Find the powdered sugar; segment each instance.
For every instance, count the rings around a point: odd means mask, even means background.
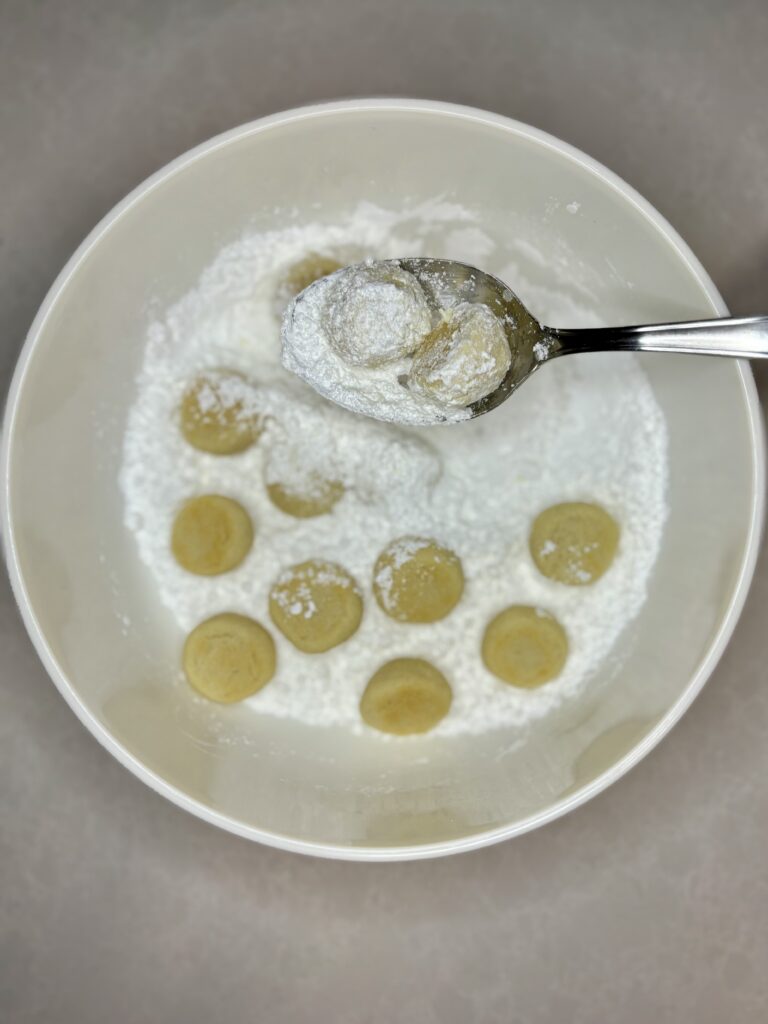
[[[644,375],[632,355],[580,356],[548,364],[505,406],[471,423],[409,431],[366,420],[331,405],[280,367],[279,326],[272,309],[278,280],[287,267],[310,251],[334,255],[350,251],[375,258],[427,254],[478,262],[477,253],[462,251],[457,239],[483,250],[483,268],[504,275],[508,254],[496,248],[466,210],[439,203],[397,212],[363,206],[337,225],[315,224],[247,236],[222,250],[195,288],[148,329],[146,352],[126,435],[122,475],[126,520],[161,597],[185,632],[215,612],[235,611],[255,617],[275,634],[279,662],[275,678],[248,702],[255,712],[362,730],[357,703],[369,678],[382,663],[394,657],[427,657],[446,675],[454,691],[454,706],[435,732],[451,735],[525,723],[543,715],[584,687],[643,603],[647,579],[656,558],[665,517],[666,435],[663,418]],[[287,568],[310,558],[339,563],[358,581],[365,605],[362,626],[349,640],[323,655],[297,652],[271,625],[268,612],[269,589]],[[393,622],[378,606],[371,592],[373,566],[379,553],[396,538],[408,535],[432,538],[461,557],[466,579],[465,595],[448,618],[429,626]],[[531,521],[547,505],[570,500],[594,501],[604,506],[622,525],[620,550],[610,571],[591,587],[568,588],[543,578],[535,569],[526,546]],[[560,678],[536,691],[516,691],[486,672],[479,655],[484,626],[503,606],[524,603],[553,613],[568,632],[571,653]],[[224,577],[202,578],[185,573],[173,560],[168,546],[173,515],[187,497],[210,492],[232,496],[248,510],[255,524],[255,545],[242,565]],[[265,415],[265,430],[258,444],[236,457],[209,456],[186,445],[178,428],[177,409],[184,390],[201,370],[223,367],[251,376],[258,387],[233,385],[244,409]],[[342,482],[347,490],[330,514],[303,520],[284,515],[268,498],[263,481],[307,472]],[[565,322],[573,292],[554,277],[551,292],[534,296],[533,310],[544,322]],[[511,285],[531,301],[511,274]]]

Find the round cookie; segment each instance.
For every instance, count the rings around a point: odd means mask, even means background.
[[[232,455],[244,451],[257,441],[263,430],[263,418],[255,408],[255,389],[239,372],[224,370],[210,370],[198,376],[185,391],[181,401],[179,412],[181,432],[187,442],[198,450],[217,455]]]
[[[242,700],[256,693],[266,685],[274,675],[276,664],[275,646],[271,635],[258,622],[245,616],[233,613],[223,613],[207,619],[194,628],[188,636],[183,649],[182,664],[187,679],[193,688],[208,699],[222,703],[231,703]]]
[[[360,710],[363,720],[371,727],[386,733],[403,736],[427,732],[439,723],[449,711],[452,701],[452,690],[442,673],[428,661],[418,658],[399,658],[386,663],[377,670],[371,678],[360,701]]]
[[[264,479],[268,495],[275,506],[288,515],[298,518],[311,518],[329,513],[345,493],[344,484],[333,476],[334,471],[330,461],[326,468],[324,461],[313,464],[313,459],[309,456],[312,446],[312,438],[292,438],[288,436],[274,440],[267,451],[264,466]]]
[[[248,513],[236,500],[211,493],[188,500],[177,513],[173,524],[171,538],[171,550],[177,562],[186,570],[197,575],[213,576],[228,572],[241,564],[250,550],[253,540],[253,526]]]
[[[539,571],[548,578],[570,586],[582,586],[591,584],[601,577],[611,565],[617,550],[620,533],[619,525],[606,510],[595,504],[580,502],[570,502],[554,505],[544,510],[534,520],[529,539],[530,553]]]
[[[430,623],[438,621],[450,613],[463,595],[464,577],[460,558],[450,550],[427,538],[407,536],[391,542],[379,555],[374,568],[373,587],[376,600],[384,612],[396,621],[412,623]]]
[[[284,570],[270,589],[269,610],[273,623],[293,645],[305,653],[322,653],[344,642],[356,632],[362,619],[363,601],[356,581],[342,566],[322,560],[309,560]]]
[[[331,348],[349,365],[373,368],[413,353],[431,328],[432,313],[424,291],[416,277],[396,265],[360,264],[348,268],[331,282],[323,323]]]
[[[285,513],[297,518],[311,518],[329,513],[344,494],[345,488],[341,482],[326,479],[315,473],[310,473],[300,485],[295,482],[288,483],[272,482],[266,485],[268,494],[274,505]]]
[[[496,389],[502,382],[511,364],[511,354],[508,340],[501,322],[487,305],[477,303],[463,303],[447,313],[447,318],[430,333],[415,353],[407,379],[412,389],[444,405],[464,407],[478,401]]]
[[[568,639],[563,627],[552,615],[541,609],[515,604],[503,610],[488,624],[482,642],[482,658],[487,668],[501,680],[517,687],[529,689],[538,687],[557,677],[563,669],[568,653]]]

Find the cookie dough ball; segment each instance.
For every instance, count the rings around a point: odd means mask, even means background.
[[[566,633],[558,621],[549,613],[540,609],[527,606],[515,605],[504,609],[487,626],[482,643],[482,658],[487,668],[502,681],[521,688],[535,688],[549,682],[560,674],[568,655],[568,642]]]
[[[460,558],[450,550],[427,538],[407,536],[391,542],[378,557],[374,569],[373,589],[377,601],[384,612],[396,621],[414,623],[430,623],[440,620],[450,613],[463,595],[464,577]]]
[[[218,575],[229,571],[241,564],[250,550],[253,540],[253,529],[251,519],[246,511],[237,501],[220,495],[211,494],[194,498],[186,502],[177,514],[172,527],[171,550],[177,562],[189,572],[206,576]]]
[[[312,252],[307,255],[289,267],[280,278],[276,287],[273,305],[276,316],[281,317],[290,301],[312,283],[342,268],[343,264],[329,256]]]
[[[366,724],[380,731],[400,736],[427,732],[439,723],[449,711],[452,701],[452,690],[446,679],[436,667],[427,661],[419,658],[399,658],[386,663],[374,673],[367,686],[360,703],[361,715]]]
[[[199,375],[184,392],[180,407],[180,423],[182,434],[187,442],[198,450],[217,455],[230,455],[244,451],[257,441],[263,430],[264,422],[256,407],[256,390],[240,373],[224,370],[211,370]]]
[[[340,482],[328,480],[318,474],[314,473],[309,475],[300,483],[293,481],[284,484],[276,482],[267,484],[268,495],[275,506],[285,513],[297,518],[311,518],[329,513],[344,494],[345,488]]]
[[[470,405],[494,391],[502,382],[511,364],[511,354],[507,337],[501,322],[487,305],[463,303],[445,314],[446,318],[427,338],[415,353],[408,380],[412,389],[444,405],[463,407]]]
[[[307,653],[322,653],[344,642],[356,632],[362,619],[363,603],[359,588],[353,577],[340,565],[320,560],[309,560],[285,570],[271,588],[269,602],[270,615],[275,625],[294,646]]]
[[[336,278],[329,290],[323,320],[331,348],[346,362],[355,366],[376,367],[411,354],[419,345],[431,328],[432,316],[426,296],[416,277],[394,264],[369,263],[352,266]]]
[[[531,555],[539,571],[548,578],[572,586],[581,586],[593,583],[605,573],[613,561],[618,547],[620,528],[611,515],[600,506],[588,503],[575,502],[558,504],[546,509],[537,516],[531,529],[529,544]]]
[[[286,514],[298,518],[311,518],[329,513],[345,493],[344,485],[319,469],[308,465],[302,447],[289,443],[278,442],[271,447],[266,460],[264,472],[266,489],[273,504]]]
[[[234,613],[224,613],[205,620],[192,630],[184,645],[182,661],[184,672],[191,686],[208,699],[222,703],[230,703],[242,700],[256,693],[266,685],[274,675],[276,664],[275,644],[269,632],[253,619]]]

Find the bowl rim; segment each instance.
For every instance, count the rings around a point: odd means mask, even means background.
[[[424,859],[475,850],[533,830],[568,813],[606,789],[642,760],[673,728],[701,690],[720,659],[744,607],[759,552],[765,512],[765,437],[761,410],[752,373],[748,361],[736,361],[748,418],[753,466],[749,530],[738,575],[716,633],[685,689],[653,729],[618,761],[589,784],[522,820],[459,838],[414,845],[392,846],[366,846],[306,841],[248,825],[211,808],[165,781],[120,743],[81,700],[50,649],[31,604],[19,564],[10,505],[10,463],[17,409],[32,354],[51,312],[81,264],[114,224],[153,190],[196,161],[236,141],[287,124],[334,115],[378,111],[421,113],[485,124],[549,148],[589,171],[635,207],[665,238],[702,287],[717,316],[728,315],[728,309],[704,267],[672,225],[630,185],[593,158],[548,133],[507,116],[469,106],[440,101],[393,97],[363,97],[305,105],[271,114],[218,134],[175,158],[139,184],[98,222],[65,264],[48,291],[22,345],[7,394],[0,450],[0,538],[13,592],[26,629],[36,651],[54,684],[83,725],[121,764],[158,793],[198,817],[225,830],[275,848],[314,856],[359,861],[394,861]]]

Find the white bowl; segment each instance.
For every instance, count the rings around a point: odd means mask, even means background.
[[[690,704],[719,659],[741,609],[754,567],[763,513],[764,443],[753,381],[746,363],[702,358],[646,357],[643,364],[668,422],[670,441],[670,514],[646,606],[621,637],[606,678],[519,737],[507,729],[479,737],[385,743],[262,717],[243,707],[211,712],[170,681],[177,675],[181,635],[157,598],[123,523],[118,475],[122,436],[150,308],[165,305],[189,289],[220,247],[248,226],[276,227],[286,204],[297,208],[301,219],[334,218],[366,198],[389,208],[444,193],[474,208],[484,229],[499,242],[534,235],[546,265],[530,272],[546,284],[547,260],[570,260],[598,280],[594,302],[601,314],[617,322],[646,322],[723,314],[727,311],[709,277],[669,224],[627,185],[588,157],[540,132],[500,116],[446,104],[400,100],[355,100],[285,112],[230,131],[179,158],[135,190],[88,237],[58,277],[31,328],[11,386],[4,427],[2,525],[11,580],[29,633],[52,678],[76,714],[107,749],[150,786],[202,818],[246,837],[292,850],[355,859],[393,859],[433,856],[480,846],[529,830],[578,805],[614,781],[653,747]]]

